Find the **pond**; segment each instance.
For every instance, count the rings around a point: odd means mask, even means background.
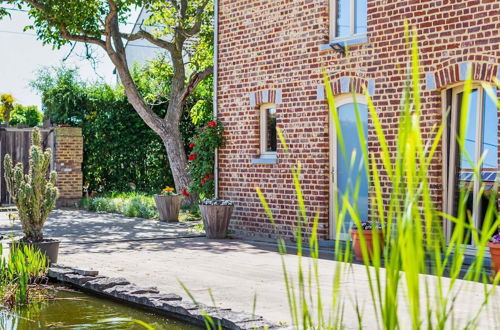
[[[51,298],[41,303],[32,304],[28,307],[17,308],[13,311],[0,310],[0,329],[18,330],[29,329],[62,329],[145,329],[137,323],[132,323],[130,319],[140,320],[159,330],[191,330],[199,328],[165,317],[153,314],[147,311],[130,307],[126,305],[98,297],[77,292],[63,287],[50,289]]]

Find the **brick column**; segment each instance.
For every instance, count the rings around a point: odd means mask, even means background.
[[[55,129],[55,142],[54,151],[55,169],[58,174],[57,184],[60,194],[57,204],[59,207],[64,206],[72,206],[82,198],[83,175],[82,171],[83,153],[83,140],[81,128],[69,127],[59,127]]]

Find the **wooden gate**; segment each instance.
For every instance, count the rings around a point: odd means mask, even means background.
[[[29,162],[29,152],[31,144],[31,135],[32,129],[26,129],[8,128],[2,127],[0,130],[0,205],[10,204],[11,203],[9,195],[7,191],[4,170],[4,159],[6,154],[10,154],[15,164],[19,162],[23,163],[26,172]],[[53,129],[41,129],[42,137],[42,144],[44,148],[52,148],[52,156],[51,170],[54,169],[54,147],[55,141]]]

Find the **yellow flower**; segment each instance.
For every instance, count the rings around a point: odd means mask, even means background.
[[[162,190],[161,193],[162,194],[169,192],[174,192],[175,189],[171,187],[168,187],[168,186]]]

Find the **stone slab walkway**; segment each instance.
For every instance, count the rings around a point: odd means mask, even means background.
[[[275,245],[234,240],[209,240],[203,237],[185,238],[191,231],[187,228],[164,228],[164,224],[157,224],[115,215],[101,215],[78,211],[62,210],[55,213],[48,223],[47,232],[63,239],[59,260],[61,264],[74,267],[99,270],[102,275],[113,277],[123,277],[140,286],[156,286],[160,291],[180,294],[185,299],[190,299],[181,287],[180,280],[199,302],[211,305],[210,290],[218,307],[229,308],[238,311],[253,312],[254,300],[256,296],[255,313],[275,322],[290,322],[290,318],[280,256]],[[341,293],[348,297],[345,320],[348,329],[358,329],[355,311],[350,304],[356,299],[363,305],[364,328],[376,328],[369,295],[369,284],[364,266],[353,265],[346,272],[341,281]],[[457,323],[464,322],[470,314],[478,309],[483,295],[482,286],[475,283],[461,281],[459,298],[457,302]],[[319,279],[325,306],[329,306],[332,290],[332,281],[337,263],[331,260],[331,255],[327,253],[318,261]],[[500,291],[497,290],[481,319],[479,329],[500,329]],[[283,258],[292,277],[297,280],[298,257],[287,255]],[[404,293],[401,293],[400,309],[403,314],[407,307],[404,301]],[[306,269],[311,265],[311,259],[303,258],[303,264]],[[435,278],[426,276],[421,278],[432,283]],[[5,221],[0,220],[0,232],[5,228]],[[402,318],[405,325],[410,321]],[[444,280],[445,287],[449,281]]]
[[[57,238],[64,243],[80,244],[81,243],[92,243],[116,241],[151,240],[181,237],[191,237],[204,236],[199,233],[194,231],[193,228],[198,222],[167,223],[151,220],[126,217],[118,214],[100,213],[89,212],[84,210],[62,209],[57,209],[52,212],[48,220],[44,229],[44,235],[47,237]],[[10,222],[6,213],[0,213],[0,235],[7,237],[12,233],[16,236],[22,235],[21,227],[19,221]]]

